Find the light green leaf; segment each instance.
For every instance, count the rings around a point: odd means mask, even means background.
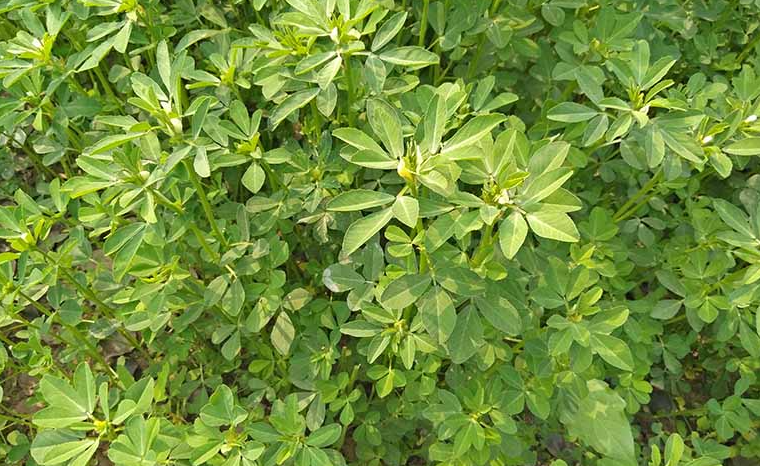
[[[386,154],[382,147],[368,135],[362,131],[354,128],[341,128],[334,130],[332,134],[337,138],[355,148],[361,150],[366,150],[382,154]]]
[[[400,277],[389,284],[383,292],[380,300],[384,306],[390,309],[403,309],[417,301],[427,290],[431,282],[430,275],[408,274]]]
[[[402,196],[397,198],[392,207],[394,217],[409,227],[413,227],[416,225],[419,214],[419,204],[417,199],[407,196]]]
[[[530,227],[533,232],[540,237],[565,242],[577,242],[580,237],[578,232],[571,218],[566,213],[552,212],[538,212],[526,214],[527,220]]]
[[[525,190],[521,193],[520,197],[524,208],[529,208],[539,202],[553,193],[557,190],[572,176],[573,172],[570,168],[564,167],[560,167],[543,173],[534,178],[528,185]]]
[[[591,334],[591,343],[593,351],[599,355],[608,363],[616,367],[625,371],[632,371],[634,367],[633,357],[629,348],[625,342],[611,335],[597,334]]]
[[[272,344],[279,353],[284,356],[288,354],[295,337],[295,329],[289,316],[284,310],[279,315],[272,330],[271,339]]]
[[[200,418],[203,423],[209,426],[215,427],[236,425],[243,421],[248,415],[246,410],[236,404],[234,400],[234,396],[231,389],[225,385],[219,385],[203,407],[200,412]]]
[[[528,225],[520,212],[514,211],[500,223],[499,230],[499,242],[503,255],[509,259],[513,259],[525,240],[528,232]]]
[[[749,217],[739,208],[733,204],[723,199],[717,198],[713,200],[714,206],[721,219],[732,229],[744,236],[754,239],[755,235],[749,224]]]
[[[331,292],[342,292],[350,290],[367,282],[361,275],[353,270],[350,266],[342,264],[334,264],[323,271],[323,283]]]
[[[636,460],[633,436],[630,424],[625,413],[626,403],[620,396],[609,388],[604,382],[597,380],[587,381],[588,395],[581,399],[576,411],[567,417],[567,424],[572,434],[577,436],[600,453],[611,458],[618,460],[620,466],[634,466],[638,464]]]
[[[250,191],[255,194],[261,189],[266,179],[266,175],[264,171],[258,163],[254,162],[249,167],[242,176],[241,181],[244,186]]]
[[[479,315],[473,306],[467,306],[463,311],[458,314],[454,330],[447,342],[447,346],[449,350],[452,362],[455,364],[462,364],[472,357],[484,343],[483,336],[483,330]]]
[[[427,332],[440,344],[444,344],[448,339],[454,330],[457,318],[456,311],[453,302],[446,291],[436,286],[429,291],[420,301],[419,308],[423,324]]]
[[[569,123],[573,123],[586,121],[596,116],[599,112],[583,105],[572,102],[563,102],[550,109],[547,115],[547,118],[554,121]]]
[[[404,145],[400,119],[395,108],[383,101],[378,99],[372,99],[367,102],[367,115],[373,131],[380,139],[390,154],[397,159],[401,159],[404,154]]]
[[[392,209],[387,208],[383,210],[369,215],[353,222],[346,231],[343,240],[341,255],[345,257],[350,255],[358,249],[377,233],[389,222],[393,215]]]
[[[413,46],[405,46],[387,50],[379,55],[380,59],[391,64],[403,66],[413,69],[415,69],[437,64],[439,63],[439,56],[421,47]]]
[[[736,141],[723,148],[724,152],[734,155],[743,156],[749,156],[760,155],[760,137],[750,137]]]
[[[331,445],[337,441],[340,437],[342,430],[341,425],[334,423],[322,427],[311,433],[306,440],[307,445],[322,448]]]
[[[401,11],[396,13],[384,22],[377,31],[374,36],[371,46],[371,51],[376,52],[389,42],[396,36],[403,26],[407,17],[407,11]]]
[[[295,111],[305,106],[320,93],[320,88],[313,88],[300,91],[293,93],[280,103],[272,112],[269,118],[269,124],[271,129],[275,129],[280,123]]]
[[[495,114],[477,116],[470,120],[455,133],[453,137],[446,141],[440,153],[447,155],[449,159],[456,160],[458,153],[465,153],[467,148],[475,144],[506,119],[505,115]]]
[[[382,192],[363,189],[357,189],[344,192],[329,201],[326,208],[331,211],[346,212],[357,211],[385,205],[393,201],[395,197],[389,194]]]

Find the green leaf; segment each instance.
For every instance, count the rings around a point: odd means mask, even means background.
[[[355,320],[343,324],[340,328],[341,333],[347,335],[359,338],[366,338],[375,336],[382,332],[383,328],[377,324],[363,320]]]
[[[563,102],[550,109],[547,115],[548,119],[561,122],[570,123],[583,122],[591,119],[596,116],[599,112],[583,105],[572,102]]]
[[[99,442],[96,438],[82,438],[70,431],[62,430],[45,430],[37,434],[31,445],[31,455],[37,463],[43,466],[65,464],[71,461],[81,466],[85,466],[97,449]]]
[[[237,316],[240,312],[245,301],[246,294],[240,279],[236,278],[231,284],[224,296],[221,304],[224,311],[231,316]]]
[[[475,297],[474,302],[478,309],[488,322],[495,328],[508,335],[515,336],[520,334],[522,326],[520,315],[517,310],[507,298],[494,293],[489,292],[483,297]]]
[[[524,191],[520,195],[523,207],[528,208],[549,196],[556,191],[572,176],[573,172],[570,168],[563,167],[545,172],[539,175],[529,183]]]
[[[194,170],[200,177],[205,178],[209,177],[211,173],[210,164],[207,155],[206,149],[203,147],[198,147],[195,154],[193,165]]]
[[[401,127],[401,122],[395,108],[383,101],[378,99],[372,99],[367,102],[367,115],[373,131],[380,139],[390,154],[397,159],[401,159],[404,155],[404,148],[403,135]]]
[[[499,244],[503,254],[508,259],[513,259],[526,239],[528,231],[528,225],[520,212],[514,211],[499,224]]]
[[[598,334],[593,334],[591,337],[592,350],[608,363],[616,367],[625,371],[633,371],[634,368],[633,357],[629,348],[624,341],[610,335]]]
[[[280,354],[284,356],[288,354],[294,340],[295,334],[295,330],[291,320],[287,312],[282,311],[278,316],[271,334],[271,341],[273,346]]]
[[[485,283],[477,274],[468,268],[455,266],[447,266],[436,270],[436,281],[447,290],[457,295],[468,297],[473,297],[482,294],[485,289]]]
[[[393,15],[383,23],[374,36],[371,46],[371,51],[376,52],[389,42],[396,36],[403,26],[407,17],[407,11],[400,11]]]
[[[348,291],[361,285],[366,283],[366,280],[358,273],[353,270],[350,266],[341,264],[334,264],[323,271],[323,283],[331,292],[341,292]]]
[[[128,142],[141,137],[146,133],[138,132],[136,133],[130,133],[126,134],[109,136],[102,139],[92,146],[89,147],[84,150],[84,154],[93,155],[104,153],[127,143]]]
[[[760,137],[749,137],[734,142],[723,148],[723,151],[729,154],[741,156],[749,156],[760,155]]]
[[[392,207],[392,211],[395,218],[410,227],[415,227],[419,214],[419,204],[417,199],[407,196],[397,197]]]
[[[648,42],[644,40],[638,40],[634,46],[629,63],[632,72],[636,83],[641,85],[643,82],[649,67],[650,51]]]
[[[483,330],[479,315],[473,306],[467,306],[463,311],[458,314],[455,328],[447,342],[447,346],[451,357],[451,361],[455,364],[462,364],[472,357],[484,343],[483,336]]]
[[[156,47],[156,63],[160,77],[166,88],[171,91],[173,87],[171,79],[171,61],[166,40],[161,40]]]
[[[427,290],[431,282],[430,275],[406,274],[395,280],[388,285],[383,292],[380,300],[384,306],[390,309],[403,309],[417,301]]]
[[[391,64],[403,66],[411,69],[415,69],[438,64],[440,58],[435,54],[421,47],[413,46],[404,46],[387,50],[379,55],[380,59]]]
[[[209,426],[215,427],[226,426],[234,426],[245,420],[248,414],[241,406],[236,405],[232,391],[227,385],[219,385],[211,396],[206,404],[200,411],[200,418],[203,423]]]
[[[357,250],[376,234],[389,222],[393,215],[392,209],[388,208],[378,212],[374,213],[353,222],[346,231],[343,240],[341,255],[345,257],[348,256]]]
[[[713,204],[720,217],[726,224],[737,232],[748,238],[756,239],[756,237],[749,224],[749,218],[744,212],[733,204],[722,199],[717,198],[713,200]]]
[[[331,211],[346,212],[357,211],[385,205],[393,201],[395,197],[389,194],[382,192],[363,189],[357,189],[344,192],[329,201],[326,208]]]
[[[306,444],[315,447],[323,448],[333,444],[339,439],[342,431],[341,425],[334,423],[322,427],[310,434],[306,440]]]
[[[372,138],[362,131],[354,128],[340,128],[333,131],[333,136],[350,145],[360,150],[365,150],[381,154],[385,154],[385,152],[380,145],[375,142]]]
[[[258,163],[254,162],[249,167],[242,176],[241,181],[244,186],[250,191],[255,194],[261,189],[266,179],[266,175],[264,171]]]
[[[527,220],[530,227],[533,232],[540,237],[565,242],[577,242],[580,237],[578,232],[572,220],[567,214],[555,212],[538,212],[526,214]]]
[[[446,100],[441,96],[436,94],[431,101],[428,107],[423,120],[424,139],[421,145],[425,148],[432,154],[436,154],[439,150],[442,138],[445,131],[446,121]]]
[[[447,155],[449,159],[454,160],[468,148],[475,144],[492,131],[492,130],[506,119],[505,115],[495,114],[477,116],[470,120],[455,133],[454,136],[448,139],[441,150],[441,154]]]
[[[448,339],[454,330],[457,319],[456,311],[453,302],[446,291],[436,286],[429,291],[420,301],[418,306],[425,329],[439,344],[444,344]]]
[[[588,394],[581,399],[575,413],[568,416],[566,421],[571,432],[600,453],[616,460],[623,466],[634,466],[638,464],[636,460],[633,437],[630,425],[625,413],[626,403],[620,396],[606,386],[603,382],[596,380],[587,381]]]
[[[319,88],[313,88],[300,91],[293,93],[280,103],[272,112],[269,118],[269,124],[271,129],[275,129],[280,123],[295,111],[305,106],[319,94],[320,90]]]

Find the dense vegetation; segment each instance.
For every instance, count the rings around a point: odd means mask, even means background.
[[[746,466],[760,463],[760,121],[760,0],[177,0],[0,0],[0,463],[10,465],[224,466],[433,465]]]

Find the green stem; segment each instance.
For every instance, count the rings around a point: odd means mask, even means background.
[[[191,222],[189,222],[189,228],[194,234],[198,240],[202,247],[210,257],[218,259],[219,258],[219,254],[212,250],[209,244],[206,240],[201,231]]]
[[[650,417],[653,419],[671,418],[677,416],[697,416],[701,415],[706,414],[706,408],[694,408],[696,409],[679,410],[666,413],[651,415]]]
[[[760,32],[755,34],[752,40],[747,43],[740,53],[737,58],[737,63],[741,64],[760,41]]]
[[[468,80],[473,78],[477,70],[478,65],[483,52],[485,41],[485,34],[482,34],[479,40],[475,55],[473,59],[470,63],[467,74]]]
[[[91,356],[100,363],[103,367],[109,369],[110,375],[115,376],[116,374],[95,346],[74,326],[61,322],[61,323],[66,329],[70,331],[79,342],[86,347]],[[52,312],[36,301],[19,289],[15,291],[25,300],[42,314],[50,318],[54,317],[54,312]]]
[[[429,0],[423,0],[423,6],[421,19],[419,37],[418,44],[420,47],[424,47],[428,21],[429,4]]]
[[[620,221],[627,214],[631,207],[635,206],[636,202],[650,191],[662,178],[662,169],[661,167],[643,187],[622,206],[618,210],[613,216],[613,220],[616,222]]]
[[[184,160],[183,162],[188,173],[191,181],[197,193],[208,222],[209,222],[213,232],[217,239],[224,248],[228,247],[228,242],[220,230],[214,217],[212,209],[207,197],[205,190],[200,180],[194,170],[189,164],[188,160]]]
[[[57,268],[72,285],[85,297],[94,303],[98,309],[109,319],[116,320],[116,311],[99,298],[95,293],[78,282],[71,272],[57,261],[53,260],[49,254],[41,249],[36,248],[46,259],[49,264],[55,264]],[[118,332],[137,350],[146,358],[150,357],[149,353],[144,349],[137,339],[122,327],[118,327]]]
[[[33,151],[27,147],[26,143],[20,145],[16,143],[21,150],[29,157],[37,169],[49,175],[54,179],[57,175],[48,167],[44,165],[38,154]]]
[[[352,105],[355,99],[355,89],[353,73],[350,63],[350,56],[345,56],[344,66],[345,74],[347,82],[347,90],[348,94],[347,105],[347,113],[348,121],[350,126],[355,126],[355,117],[354,113],[352,109]]]

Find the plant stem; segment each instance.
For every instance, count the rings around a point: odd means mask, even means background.
[[[353,72],[350,63],[350,56],[345,56],[344,66],[345,74],[347,82],[347,90],[348,94],[347,105],[347,112],[348,122],[350,126],[355,126],[355,116],[352,107],[355,97],[355,92]]]
[[[45,257],[49,264],[54,265],[75,288],[85,297],[94,303],[98,309],[109,319],[118,320],[116,317],[116,311],[99,298],[95,293],[81,284],[76,279],[67,268],[60,264],[60,261],[56,261],[45,251],[39,248],[35,249]],[[146,358],[150,357],[149,353],[144,349],[137,339],[122,327],[118,327],[117,330],[128,342]]]
[[[613,217],[614,222],[618,222],[627,217],[632,213],[628,211],[633,207],[635,207],[636,202],[650,191],[659,182],[662,177],[662,168],[659,168],[649,181],[633,196],[622,206],[618,210]]]
[[[95,346],[74,326],[61,322],[64,327],[71,332],[78,341],[87,348],[92,357],[109,370],[111,376],[115,376],[116,374]],[[25,300],[42,314],[50,318],[54,317],[54,313],[47,309],[41,304],[27,295],[19,289],[15,291]],[[31,325],[28,321],[27,323]]]
[[[212,209],[207,197],[205,190],[200,180],[194,170],[189,164],[188,160],[184,160],[183,163],[189,175],[191,181],[198,195],[206,217],[208,222],[209,222],[213,232],[217,239],[224,248],[228,247],[228,242],[221,232],[214,217]]]
[[[752,38],[752,40],[747,43],[740,53],[737,58],[737,64],[741,64],[760,41],[760,31]]]
[[[424,47],[428,21],[429,4],[429,0],[424,0],[423,3],[422,15],[421,19],[418,46]]]

